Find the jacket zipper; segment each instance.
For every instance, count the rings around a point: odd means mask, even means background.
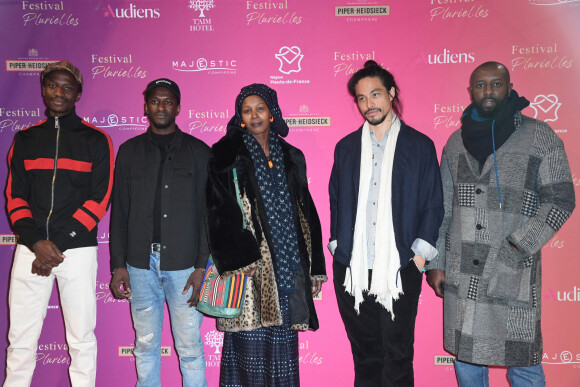
[[[57,131],[56,136],[56,145],[54,161],[53,174],[51,186],[51,199],[50,210],[47,217],[46,222],[46,239],[50,241],[49,230],[49,223],[51,215],[53,211],[54,205],[54,200],[55,182],[57,171],[58,158],[59,150],[59,146],[60,126],[58,117],[55,117],[55,127]]]

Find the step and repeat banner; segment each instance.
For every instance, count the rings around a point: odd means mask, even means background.
[[[211,145],[225,134],[226,124],[234,113],[234,99],[242,86],[259,81],[277,90],[282,111],[290,126],[289,142],[303,150],[307,160],[310,187],[320,215],[325,241],[329,235],[329,207],[327,186],[336,142],[363,122],[346,87],[347,79],[370,58],[392,71],[401,89],[405,122],[434,139],[439,155],[450,134],[460,127],[460,115],[470,102],[467,89],[470,72],[478,65],[491,59],[504,63],[510,71],[515,90],[532,102],[523,113],[549,123],[565,142],[576,186],[580,184],[578,104],[580,91],[580,0],[255,0],[1,0],[0,5],[0,55],[4,66],[0,70],[0,154],[7,155],[14,133],[44,119],[39,73],[47,63],[65,58],[80,68],[86,81],[76,110],[81,117],[110,134],[116,148],[128,139],[144,132],[149,124],[143,113],[143,90],[149,81],[163,76],[177,81],[182,91],[181,112],[177,119],[178,127]],[[580,282],[577,277],[580,219],[576,213],[544,249],[543,301],[544,367],[550,386],[580,386]],[[128,302],[114,299],[109,289],[109,215],[99,225],[97,296],[98,386],[126,386],[135,384],[134,335]],[[320,331],[299,334],[301,383],[305,386],[351,386],[354,376],[350,347],[336,305],[332,283],[327,283],[316,305],[320,319]],[[417,386],[455,386],[452,358],[442,347],[442,302],[424,282],[416,328],[415,371]],[[54,289],[40,339],[33,386],[67,386],[69,361],[58,295]],[[4,378],[8,323],[7,295],[15,240],[5,214],[0,220],[0,378]],[[209,386],[218,386],[223,334],[216,330],[214,319],[205,318],[202,328]],[[162,342],[162,379],[167,386],[179,385],[181,379],[166,312]],[[496,386],[508,386],[504,369],[491,369],[491,381]],[[8,172],[5,161],[0,170],[3,189]],[[327,267],[331,275],[331,256],[327,252]]]

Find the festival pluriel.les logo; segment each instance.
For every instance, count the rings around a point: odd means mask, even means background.
[[[33,1],[21,0],[22,5],[24,26],[32,25],[39,26],[51,25],[60,26],[69,26],[76,27],[79,23],[79,18],[72,13],[66,11],[65,1]]]
[[[534,109],[534,114],[533,118],[547,122],[552,121],[558,120],[558,111],[562,104],[560,103],[557,95],[553,94],[546,95],[540,94],[535,97],[534,101],[530,103],[530,108]]]
[[[281,73],[288,74],[295,72],[297,73],[301,71],[301,62],[304,56],[302,55],[300,47],[296,46],[289,47],[284,45],[275,56],[279,61],[280,65],[279,70]]]
[[[204,18],[205,16],[204,11],[206,11],[210,9],[215,8],[214,1],[215,0],[190,0],[189,3],[189,8],[193,9],[195,11],[200,11],[199,17]]]

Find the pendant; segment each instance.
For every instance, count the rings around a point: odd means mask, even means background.
[[[273,163],[271,159],[269,157],[268,160],[268,165],[270,169],[273,168]]]

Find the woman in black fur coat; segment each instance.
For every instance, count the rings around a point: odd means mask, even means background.
[[[313,300],[327,279],[322,244],[320,221],[308,189],[304,154],[281,138],[288,134],[288,127],[282,117],[275,91],[265,85],[253,84],[243,88],[236,100],[236,114],[228,124],[226,135],[212,147],[207,190],[207,215],[210,246],[214,262],[220,274],[226,276],[243,272],[249,275],[242,316],[232,319],[218,319],[217,328],[225,332],[219,386],[299,386],[298,349],[298,331],[318,329],[318,321]],[[241,207],[237,195],[233,175],[237,175]]]

